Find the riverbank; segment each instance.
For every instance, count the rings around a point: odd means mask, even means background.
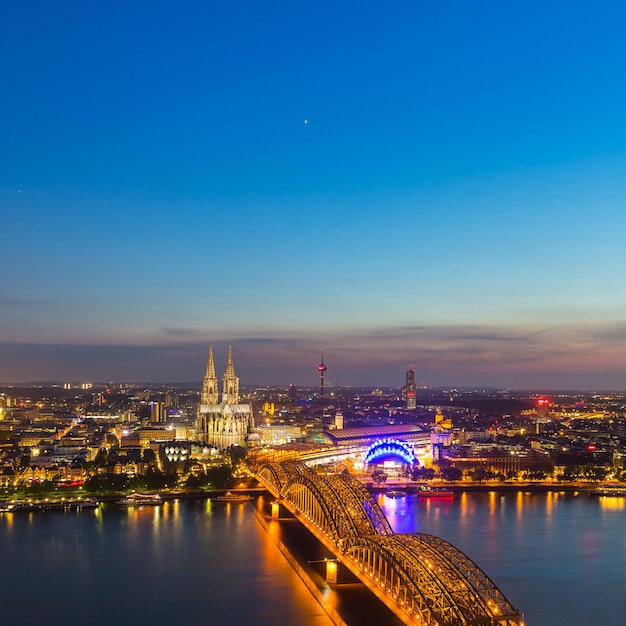
[[[396,481],[392,481],[376,486],[366,485],[372,493],[383,493],[390,489],[406,491],[408,493],[418,493],[421,487],[428,486],[449,490],[456,493],[467,492],[488,492],[492,491],[505,492],[527,492],[531,493],[564,492],[568,493],[583,492],[589,492],[596,488],[598,484],[560,483],[511,483],[489,482],[478,483],[464,482],[448,483],[444,482],[432,483],[411,483]]]
[[[68,493],[63,496],[57,492],[51,492],[47,494],[29,495],[25,494],[0,496],[0,501],[21,502],[44,502],[58,503],[84,499],[89,500],[96,500],[100,502],[114,502],[129,495],[138,490],[128,490],[108,493],[90,493],[79,491]],[[193,490],[141,490],[141,494],[159,494],[164,501],[178,499],[211,498],[223,495],[228,492],[253,495],[267,493],[267,490],[261,487],[251,487],[249,488],[218,489],[204,490],[199,489]]]
[[[597,488],[598,484],[594,483],[538,483],[526,482],[504,483],[494,481],[480,483],[464,482],[450,482],[424,483],[401,481],[388,481],[377,486],[364,481],[371,493],[375,494],[384,493],[390,489],[406,491],[408,493],[417,493],[420,488],[427,485],[452,491],[456,493],[469,492],[489,492],[493,491],[509,493],[514,492],[538,493],[555,492],[575,493],[577,492],[588,493]],[[57,492],[33,496],[25,494],[0,496],[0,500],[15,502],[39,502],[48,501],[53,502],[70,501],[76,499],[92,499],[102,502],[113,502],[130,494],[131,490],[108,493],[89,493],[82,491],[77,491],[63,496]],[[159,493],[164,500],[203,498],[212,498],[222,495],[228,492],[255,495],[269,492],[259,485],[239,488],[227,489],[182,489],[151,491],[142,491],[142,493]]]

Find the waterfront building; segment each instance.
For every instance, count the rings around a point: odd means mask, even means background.
[[[228,350],[227,365],[222,380],[222,394],[220,399],[217,376],[215,370],[212,347],[210,347],[206,371],[203,381],[200,404],[197,415],[196,426],[196,436],[199,441],[209,444],[221,450],[233,445],[245,445],[248,438],[254,426],[253,412],[250,404],[240,403],[239,396],[239,380],[235,373],[231,346]]]
[[[520,446],[510,446],[494,444],[472,444],[470,445],[453,445],[447,450],[446,459],[450,465],[465,471],[471,471],[475,469],[482,468],[489,471],[506,473],[510,471],[516,472],[531,471],[543,471],[548,474],[554,473],[554,460],[546,453],[540,450],[528,450]]]

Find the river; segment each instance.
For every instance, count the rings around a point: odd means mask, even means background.
[[[268,533],[258,519],[257,504],[220,503],[209,500],[175,500],[158,507],[125,508],[107,503],[93,511],[0,514],[0,622],[3,626],[62,623],[66,626],[125,624],[204,624],[208,626],[328,626],[329,621],[275,545],[275,536],[292,532],[276,526]],[[439,536],[463,551],[485,571],[515,607],[523,612],[527,626],[626,626],[626,499],[594,498],[581,493],[459,493],[453,499],[378,498],[396,532],[423,532]],[[389,621],[368,609],[361,614],[348,612],[348,626],[364,626]],[[351,585],[336,605],[349,604],[351,594],[362,594]],[[299,547],[307,541],[293,524]]]

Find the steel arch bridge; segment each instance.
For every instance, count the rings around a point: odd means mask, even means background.
[[[286,462],[262,465],[256,476],[280,502],[293,513],[336,555],[338,559],[390,608],[404,623],[425,626],[521,626],[521,616],[484,572],[465,554],[442,539],[423,533],[395,534],[379,505],[367,489],[355,478],[346,474],[322,476],[302,463]]]

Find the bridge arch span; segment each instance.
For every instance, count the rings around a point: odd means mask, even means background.
[[[343,552],[362,572],[379,586],[410,614],[417,614],[425,626],[510,626],[519,624],[519,614],[476,564],[452,545],[436,537],[419,533],[404,535],[353,538],[343,543]]]
[[[289,500],[320,527],[338,542],[345,538],[360,534],[366,535],[389,534],[393,532],[387,519],[372,495],[359,480],[350,475],[344,474],[322,477],[309,467],[300,463],[285,462],[278,464],[267,464],[258,469],[258,476],[268,483],[283,497]]]
[[[287,479],[285,472],[278,464],[268,464],[263,465],[258,469],[257,474],[263,479],[274,487],[277,491],[281,491],[281,486]]]
[[[257,470],[257,474],[261,477],[278,491],[281,492],[287,483],[295,479],[300,476],[307,476],[310,480],[314,480],[317,476],[316,472],[307,466],[301,463],[291,462],[282,462],[280,463],[268,463],[264,464]]]
[[[463,617],[445,588],[430,569],[423,566],[415,556],[398,544],[394,537],[368,538],[351,539],[343,544],[345,556],[351,559],[376,586],[389,595],[409,614],[419,616],[421,625],[432,626],[464,624]]]
[[[378,502],[359,480],[348,474],[338,474],[327,478],[330,485],[334,488],[347,515],[355,521],[356,533],[364,536],[373,535],[388,535],[393,533],[391,527]]]
[[[321,481],[311,469],[311,474],[304,472],[289,479],[282,489],[283,496],[314,522],[322,531],[330,535],[338,546],[346,538],[358,535],[377,535],[381,533],[388,534],[392,532],[388,522],[378,505],[369,492],[365,489],[365,497],[359,497],[359,493],[355,490],[350,477],[332,476]]]
[[[345,513],[341,505],[337,510],[338,503],[333,501],[332,492],[328,489],[321,487],[319,483],[306,476],[299,476],[291,478],[283,487],[281,494],[290,502],[322,532],[330,536],[335,543],[339,542],[346,531],[346,526],[350,526],[350,520],[346,519]]]
[[[415,553],[421,554],[423,558],[430,560],[434,567],[440,571],[440,576],[450,581],[450,586],[459,605],[466,605],[468,600],[472,606],[481,605],[487,613],[497,619],[518,614],[511,604],[488,576],[476,563],[460,550],[448,542],[438,537],[423,533],[414,533],[405,535],[395,535]],[[455,586],[452,581],[458,581]]]

